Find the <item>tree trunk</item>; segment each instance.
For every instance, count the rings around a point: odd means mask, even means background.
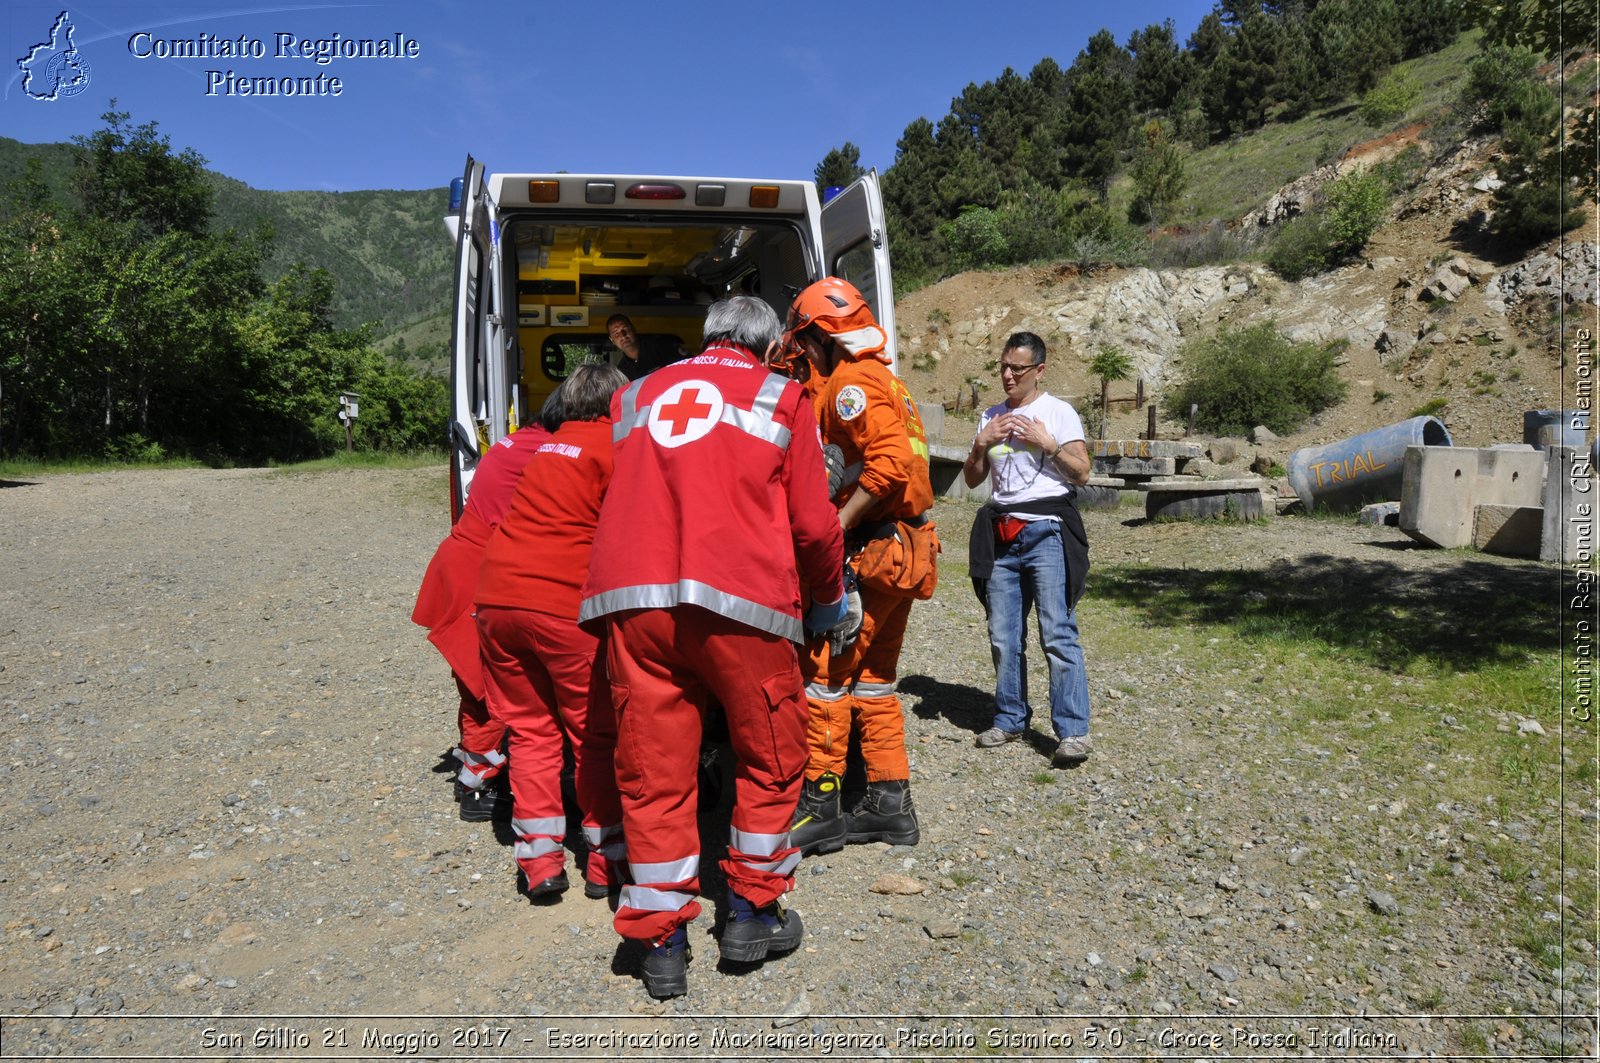
[[[1101,401],[1101,410],[1102,414],[1098,438],[1102,441],[1106,439],[1107,423],[1109,412],[1108,406],[1109,378],[1102,378]]]

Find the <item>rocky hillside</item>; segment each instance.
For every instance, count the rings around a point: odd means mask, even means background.
[[[971,381],[979,382],[979,404],[998,402],[997,345],[1016,329],[1039,332],[1055,351],[1047,387],[1077,402],[1100,393],[1086,366],[1102,344],[1116,345],[1131,358],[1156,403],[1177,376],[1177,354],[1189,340],[1268,319],[1296,340],[1349,341],[1338,361],[1349,387],[1345,402],[1319,416],[1286,442],[1290,447],[1327,442],[1404,419],[1423,407],[1438,411],[1459,446],[1521,441],[1523,411],[1563,406],[1563,352],[1578,327],[1595,328],[1597,256],[1592,224],[1514,261],[1497,260],[1482,233],[1497,181],[1486,144],[1468,145],[1424,174],[1410,194],[1398,200],[1359,261],[1298,283],[1284,282],[1258,261],[1180,270],[1113,268],[1084,273],[1070,267],[1039,266],[959,275],[911,294],[896,304],[903,370],[920,402],[969,402]],[[1319,184],[1388,157],[1419,135],[1415,128],[1354,149],[1339,161],[1295,182],[1235,225],[1237,230],[1262,233],[1304,209]],[[1147,414],[1129,402],[1113,405],[1109,436],[1133,438],[1145,427]],[[956,419],[946,428],[945,441],[958,444],[971,427]],[[1184,425],[1162,416],[1159,435],[1181,437]],[[1112,399],[1134,397],[1133,380],[1113,385]]]

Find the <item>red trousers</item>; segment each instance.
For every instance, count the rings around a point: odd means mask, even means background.
[[[693,606],[613,614],[609,619],[607,654],[617,725],[616,767],[632,882],[623,889],[613,925],[623,937],[653,940],[665,935],[699,915],[698,757],[701,745],[702,711],[710,698],[722,705],[736,759],[735,794],[727,856],[720,864],[731,890],[761,908],[791,889],[800,851],[789,844],[788,831],[801,787],[805,756],[805,706],[796,648],[790,641]]]
[[[488,708],[495,720],[507,726],[515,858],[531,885],[562,872],[565,862],[563,845],[566,823],[560,781],[563,762],[563,733],[571,739],[574,753],[576,791],[591,852],[587,875],[609,885],[624,854],[619,829],[621,819],[613,761],[616,732],[604,674],[597,657],[598,641],[570,620],[529,610],[484,606],[477,613]]]
[[[477,789],[501,773],[505,760],[500,748],[507,731],[505,725],[493,719],[484,700],[474,695],[465,682],[453,673],[459,693],[458,728],[460,739],[455,755],[462,765],[457,779],[464,785]]]
[[[807,664],[808,738],[809,758],[805,777],[814,780],[828,772],[844,775],[852,722],[859,728],[861,749],[869,782],[909,779],[902,706],[894,690],[900,652],[914,599],[862,589],[863,625],[857,639],[844,653],[833,657],[825,639],[814,643]]]

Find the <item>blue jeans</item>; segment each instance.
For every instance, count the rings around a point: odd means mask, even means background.
[[[1011,734],[1027,729],[1033,711],[1027,700],[1027,616],[1037,606],[1040,637],[1048,663],[1051,719],[1058,738],[1087,736],[1089,727],[1090,701],[1083,654],[1074,610],[1068,605],[1068,584],[1061,525],[1053,520],[1031,521],[1010,545],[997,544],[995,564],[988,586],[989,632],[997,678],[995,726]]]

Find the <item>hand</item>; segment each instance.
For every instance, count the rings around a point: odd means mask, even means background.
[[[1057,442],[1041,421],[1019,414],[1015,414],[1019,423],[1016,428],[1016,435],[1024,441],[1038,448],[1047,456],[1056,450]]]
[[[803,622],[806,630],[813,635],[819,635],[827,633],[844,621],[847,616],[849,607],[848,596],[843,593],[841,588],[841,594],[836,601],[829,603],[814,602],[806,614]]]
[[[862,628],[864,614],[859,592],[853,589],[844,596],[847,607],[844,618],[827,632],[831,655],[836,656],[843,654],[856,640]]]

